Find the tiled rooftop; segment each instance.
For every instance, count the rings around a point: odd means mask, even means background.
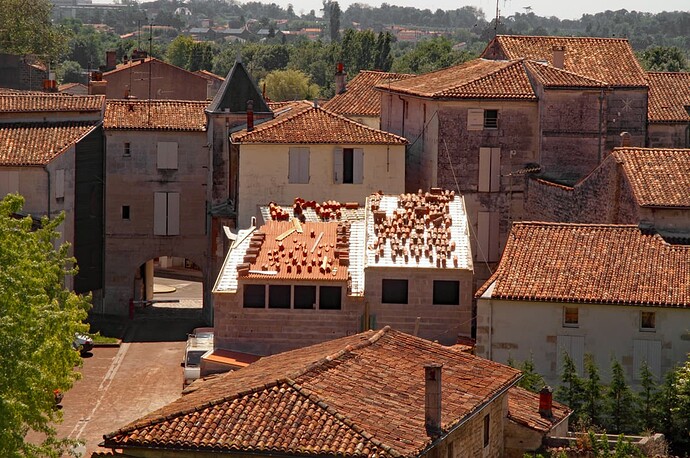
[[[527,59],[535,61],[544,61],[553,66],[553,47],[564,47],[564,70],[596,80],[601,80],[615,87],[643,87],[647,86],[646,74],[638,62],[632,49],[627,39],[576,37],[497,35],[486,48],[481,57],[492,58],[496,50],[506,59]]]
[[[293,115],[289,113],[267,122],[257,125],[251,133],[244,130],[234,133],[231,137],[233,142],[242,144],[261,143],[296,144],[406,144],[407,140],[402,137],[379,130],[373,129],[321,108],[312,106],[306,109],[297,109]]]
[[[104,121],[104,128],[109,129],[162,130],[177,131],[205,131],[207,121],[205,112],[208,102],[200,101],[154,100],[107,100]]]
[[[685,123],[690,122],[690,114],[688,111],[690,108],[690,72],[648,72],[649,85],[648,106],[648,120],[651,122],[681,122]]]
[[[621,163],[638,205],[645,207],[675,207],[690,208],[690,149],[633,148],[616,148],[613,153],[617,161]]]
[[[306,201],[300,198],[296,198],[291,206],[285,205],[281,205],[271,202],[269,205],[261,206],[260,211],[264,222],[273,220],[278,221],[285,221],[297,216],[301,221],[314,222],[341,221],[363,221],[365,218],[365,208],[356,202],[346,203],[331,201],[318,203],[315,201]]]
[[[606,83],[602,81],[590,78],[551,66],[544,63],[529,61],[525,61],[525,65],[532,75],[545,87],[582,88],[599,88],[606,87]]]
[[[393,73],[376,71],[366,71],[362,70],[354,78],[347,83],[345,92],[335,96],[323,105],[325,109],[346,116],[380,116],[381,112],[381,107],[380,103],[381,95],[375,88],[378,84],[384,84],[409,78],[415,76],[410,74]]]
[[[400,267],[473,269],[472,263],[467,218],[462,197],[455,195],[453,191],[444,191],[433,187],[431,192],[398,195],[374,195],[369,197],[367,205],[370,213],[366,223],[367,230],[366,267]]]
[[[48,163],[81,138],[95,128],[94,123],[82,122],[58,122],[54,123],[25,123],[3,124],[0,130],[0,165],[7,166],[41,166]]]
[[[522,425],[534,430],[545,433],[549,432],[551,428],[565,419],[572,411],[566,406],[553,400],[552,407],[552,418],[545,418],[539,414],[539,394],[531,392],[520,387],[514,386],[508,392],[508,418]]]
[[[62,93],[20,92],[0,92],[0,112],[98,112],[103,110],[105,101],[105,97],[101,95],[73,95]]]
[[[492,277],[479,290],[475,296],[511,300],[562,302],[673,307],[690,307],[690,245],[670,245],[660,235],[642,232],[637,226],[522,222],[514,223],[499,265]]]
[[[202,383],[198,390],[104,437],[106,447],[151,447],[221,452],[271,453],[309,456],[378,457],[410,457],[419,455],[431,442],[424,427],[424,365],[431,362],[443,365],[442,388],[442,429],[444,434],[510,387],[521,376],[518,370],[419,338],[385,328],[379,331],[371,331],[264,358],[244,368]]]
[[[389,84],[378,84],[378,89],[424,97],[446,99],[472,99],[481,98],[504,99],[535,100],[537,99],[521,60],[507,61],[499,61],[483,59],[476,59],[451,67]]]

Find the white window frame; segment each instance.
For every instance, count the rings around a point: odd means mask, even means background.
[[[178,170],[178,142],[157,142],[157,169]]]
[[[292,184],[308,184],[310,180],[310,149],[307,147],[291,147],[289,150],[289,159],[288,182]]]
[[[180,234],[180,192],[154,192],[154,235],[171,236]]]
[[[480,192],[496,192],[500,191],[501,168],[500,163],[500,148],[495,148],[481,147],[479,151],[479,163],[478,190]]]

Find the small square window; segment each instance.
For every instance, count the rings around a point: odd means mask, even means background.
[[[576,307],[563,307],[563,326],[568,327],[577,327],[579,324],[579,309]]]
[[[483,446],[486,447],[489,445],[490,440],[490,415],[488,414],[484,417],[483,422]]]
[[[408,304],[408,280],[400,279],[382,279],[382,303],[403,304]]]
[[[498,110],[484,110],[484,128],[489,129],[496,129],[498,126]]]
[[[321,286],[320,288],[319,309],[324,310],[341,310],[341,297],[342,291],[341,287],[337,286]]]
[[[316,286],[301,286],[296,285],[294,288],[294,309],[314,309],[316,302]]]
[[[433,304],[440,305],[459,305],[459,281],[449,281],[435,280],[433,283]]]
[[[124,143],[123,156],[131,156],[131,146],[130,142],[126,142]]]
[[[244,308],[265,308],[265,285],[246,284],[243,288],[243,304]]]
[[[656,326],[655,319],[655,312],[645,311],[640,311],[640,329],[646,331],[654,331]]]
[[[130,206],[128,205],[123,205],[121,209],[121,215],[123,220],[129,220],[130,218]]]
[[[269,301],[268,308],[274,308],[289,309],[291,302],[291,285],[269,285]]]

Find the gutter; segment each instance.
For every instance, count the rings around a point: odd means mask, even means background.
[[[51,216],[51,174],[48,168],[48,164],[47,164],[43,166],[43,168],[47,175],[47,211],[48,217],[50,220]]]

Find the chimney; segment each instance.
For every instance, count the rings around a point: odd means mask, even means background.
[[[539,413],[542,417],[549,418],[553,416],[552,410],[552,406],[553,392],[552,388],[548,386],[544,386],[539,393]]]
[[[552,46],[553,58],[553,66],[560,69],[564,69],[565,46]]]
[[[107,81],[102,79],[102,73],[99,71],[95,71],[90,74],[92,75],[88,84],[88,89],[89,95],[105,95],[107,87]]]
[[[621,147],[630,147],[631,145],[631,137],[630,133],[626,132],[621,132],[620,136],[621,140]]]
[[[442,386],[441,382],[442,364],[431,363],[424,366],[425,376],[425,426],[428,436],[432,438],[438,437],[441,432],[441,402]]]
[[[116,51],[110,50],[112,51],[106,51],[106,62],[105,71],[109,71],[115,69],[117,64],[115,63],[117,62],[116,57]]]
[[[251,99],[247,101],[247,107],[246,111],[247,115],[247,132],[249,132],[253,131],[254,127],[254,119],[253,104],[253,100]]]
[[[344,66],[342,62],[337,62],[337,69],[335,75],[335,84],[336,94],[340,94],[346,92],[346,78],[347,74],[344,71]]]

